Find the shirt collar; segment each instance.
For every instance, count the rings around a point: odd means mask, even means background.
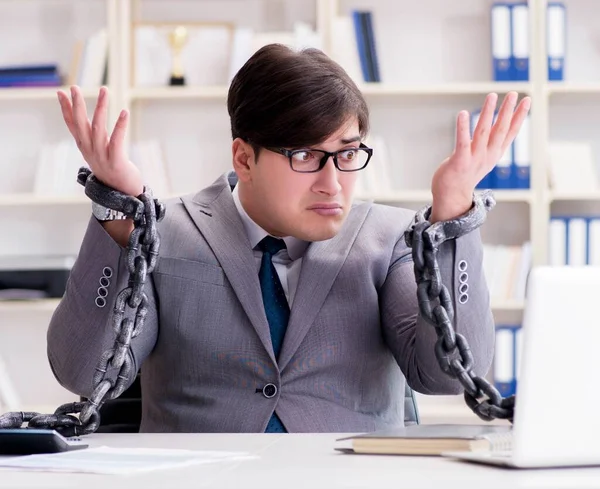
[[[252,248],[253,249],[257,246],[262,239],[269,235],[266,231],[253,221],[244,209],[239,197],[238,185],[236,185],[232,192],[233,199],[244,226]],[[286,245],[288,255],[292,261],[301,257],[304,253],[309,244],[310,243],[291,236],[282,238]]]

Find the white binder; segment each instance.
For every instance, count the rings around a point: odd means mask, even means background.
[[[493,73],[495,81],[509,81],[512,79],[511,58],[512,51],[511,44],[511,8],[509,4],[503,3],[494,3],[491,9],[491,29],[492,37],[491,42],[493,61]]]
[[[582,266],[587,264],[587,220],[582,217],[572,217],[568,219],[568,259],[567,264],[571,266]]]
[[[589,219],[588,224],[588,244],[589,248],[588,257],[588,264],[594,266],[600,266],[600,218],[594,217]]]
[[[560,81],[564,80],[564,69],[566,46],[566,10],[564,4],[557,2],[549,2],[547,6],[547,33],[546,37],[548,62],[548,80],[553,81]]]
[[[566,248],[567,242],[567,223],[566,219],[553,217],[550,222],[549,231],[549,264],[552,266],[563,266],[567,264],[567,252]]]
[[[512,13],[512,57],[513,79],[520,81],[529,81],[529,59],[530,55],[529,36],[529,8],[527,3],[513,5],[511,9]]]

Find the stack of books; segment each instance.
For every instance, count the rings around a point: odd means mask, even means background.
[[[56,64],[39,64],[35,65],[16,65],[0,67],[0,87],[49,87],[61,85],[61,77]]]

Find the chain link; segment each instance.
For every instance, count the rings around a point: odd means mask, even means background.
[[[143,193],[137,198],[123,194],[103,184],[95,178],[88,168],[81,167],[78,174],[78,182],[85,187],[85,194],[95,202],[108,208],[122,212],[134,221],[134,229],[130,236],[127,251],[127,264],[129,272],[128,285],[117,295],[112,316],[112,325],[115,335],[114,345],[101,356],[93,377],[93,390],[91,396],[86,401],[64,404],[58,407],[53,414],[43,414],[32,412],[10,412],[0,416],[0,428],[21,428],[25,424],[30,428],[54,429],[64,436],[86,435],[95,432],[100,424],[100,409],[105,402],[116,398],[121,395],[136,374],[129,351],[131,340],[141,333],[148,310],[148,297],[143,291],[147,276],[153,271],[157,263],[160,241],[156,224],[163,219],[165,212],[164,204],[153,198],[150,189],[145,188]],[[127,306],[133,310],[133,319],[126,317]],[[118,371],[116,378],[111,372]]]
[[[437,258],[439,247],[446,241],[468,234],[483,224],[487,214],[495,205],[495,201],[489,190],[475,195],[473,208],[466,214],[457,219],[432,224],[428,221],[432,207],[426,207],[417,212],[413,222],[405,234],[405,241],[412,251],[417,288],[417,296],[420,312],[424,319],[434,327],[438,338],[434,347],[437,360],[443,372],[459,381],[464,389],[464,396],[466,403],[473,412],[483,420],[508,419],[512,424],[515,401],[515,395],[503,398],[495,387],[486,380],[473,372],[474,360],[466,338],[453,329],[454,311],[450,292],[442,282],[441,274]]]

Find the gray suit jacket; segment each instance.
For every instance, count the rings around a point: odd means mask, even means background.
[[[412,211],[357,201],[337,237],[310,244],[304,256],[298,286],[279,360],[275,360],[252,250],[231,195],[236,175],[228,174],[195,195],[168,201],[166,217],[158,226],[161,237],[160,260],[145,289],[151,301],[144,331],[132,341],[131,354],[136,368],[142,368],[143,412],[141,430],[145,432],[263,432],[274,409],[290,432],[361,432],[402,426],[405,378],[414,390],[428,394],[461,393],[461,385],[442,372],[434,355],[435,331],[419,317],[412,259],[402,235],[414,216]],[[49,362],[60,384],[78,395],[90,396],[94,371],[101,354],[114,343],[110,319],[115,296],[127,283],[126,254],[92,217],[64,295],[51,320],[47,336]],[[482,245],[478,231],[444,244],[439,255],[442,277],[454,297],[456,329],[468,339],[479,376],[487,373],[493,357],[494,327],[482,268]],[[114,269],[105,308],[94,303],[104,267]],[[468,300],[458,301],[459,263],[467,268]],[[267,399],[260,390],[269,382],[279,387],[276,396]]]

